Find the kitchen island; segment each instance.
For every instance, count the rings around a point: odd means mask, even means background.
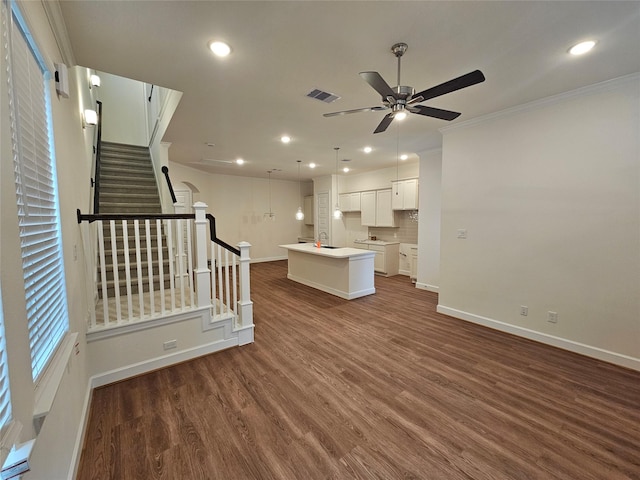
[[[311,243],[300,243],[279,246],[288,250],[288,273],[287,278],[292,280],[348,300],[357,298],[375,293],[374,278],[374,262],[375,252],[356,248],[323,246],[319,247]]]

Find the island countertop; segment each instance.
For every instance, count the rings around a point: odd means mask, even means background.
[[[305,243],[297,244],[279,245],[287,250],[288,262],[288,271],[287,278],[310,287],[350,300],[375,293],[374,274],[374,263],[375,251],[348,247],[329,248],[325,247],[317,247],[316,244]]]
[[[318,248],[315,243],[297,243],[295,244],[279,245],[279,247],[298,252],[334,258],[348,258],[362,256],[374,256],[376,252],[372,251],[349,247],[332,247],[322,246]]]

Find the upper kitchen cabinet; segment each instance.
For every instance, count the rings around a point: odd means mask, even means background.
[[[382,190],[361,192],[361,224],[365,226],[388,227],[395,227],[395,217],[392,208],[392,189],[384,189]]]
[[[356,192],[352,193],[339,194],[339,207],[342,212],[357,212],[361,211],[361,192]]]
[[[407,179],[409,180],[392,181],[392,210],[414,210],[418,209],[418,179]]]

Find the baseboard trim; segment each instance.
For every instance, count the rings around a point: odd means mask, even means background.
[[[439,291],[439,287],[437,286],[432,285],[420,282],[416,282],[415,287],[418,289],[426,290],[431,292],[438,293]]]
[[[231,338],[221,340],[162,356],[95,375],[91,377],[90,384],[92,389],[127,379],[139,375],[170,366],[175,364],[220,351],[231,347],[238,346],[238,339],[237,335]]]
[[[268,257],[259,258],[253,259],[255,258],[249,259],[251,264],[255,263],[259,263],[276,261],[287,260],[287,256],[286,254],[282,256]]]
[[[463,311],[441,305],[437,305],[437,312],[463,320],[490,328],[508,333],[559,348],[634,370],[640,371],[640,359],[636,358],[555,336],[543,333]]]

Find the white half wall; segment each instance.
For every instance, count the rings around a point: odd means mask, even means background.
[[[551,338],[562,347],[635,368],[640,368],[640,76],[636,74],[504,112],[443,129],[441,265],[439,299],[440,311],[530,337],[527,330],[540,338]],[[557,312],[557,323],[548,322],[548,311]],[[528,316],[520,316],[520,306],[528,306]],[[458,238],[460,230],[466,230],[466,239]]]

